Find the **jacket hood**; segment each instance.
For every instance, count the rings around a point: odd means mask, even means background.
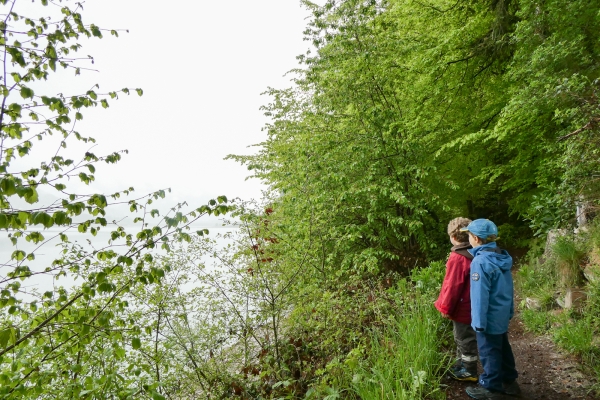
[[[487,262],[498,268],[503,271],[510,271],[513,263],[512,257],[511,257],[506,250],[501,249],[497,246],[496,242],[492,242],[467,250],[475,257],[484,257]]]
[[[470,260],[474,259],[473,258],[473,255],[468,251],[473,247],[468,242],[466,243],[461,243],[452,247],[451,251],[461,255],[465,257]]]

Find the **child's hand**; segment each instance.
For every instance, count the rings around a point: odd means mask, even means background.
[[[446,319],[450,319],[450,315],[448,314],[441,313],[441,316]]]

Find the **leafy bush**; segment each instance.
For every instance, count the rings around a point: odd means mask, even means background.
[[[445,262],[441,261],[437,261],[430,263],[428,267],[414,269],[411,273],[410,277],[415,286],[420,292],[431,300],[436,298],[439,293],[445,274]]]
[[[554,264],[550,262],[542,263],[535,261],[521,266],[517,273],[516,285],[521,295],[524,299],[529,297],[535,299],[539,304],[541,310],[547,310],[551,308],[555,305],[555,297],[556,275]],[[525,306],[526,300],[523,300],[522,306]]]

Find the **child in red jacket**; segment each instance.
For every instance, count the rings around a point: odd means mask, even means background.
[[[444,318],[450,318],[453,322],[453,331],[459,359],[455,365],[450,371],[452,377],[458,380],[476,382],[478,378],[477,371],[477,363],[478,359],[476,334],[471,325],[470,276],[470,265],[473,257],[467,250],[471,248],[466,231],[461,233],[460,229],[468,226],[471,220],[460,217],[452,220],[448,226],[448,234],[453,245],[449,258],[446,264],[446,272],[439,297],[435,303],[435,307],[439,310]]]

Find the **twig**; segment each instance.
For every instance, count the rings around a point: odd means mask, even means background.
[[[559,142],[569,138],[573,136],[577,135],[585,130],[588,130],[594,128],[596,124],[600,121],[600,117],[595,117],[589,122],[581,128],[578,129],[566,135],[562,136],[557,139]]]

